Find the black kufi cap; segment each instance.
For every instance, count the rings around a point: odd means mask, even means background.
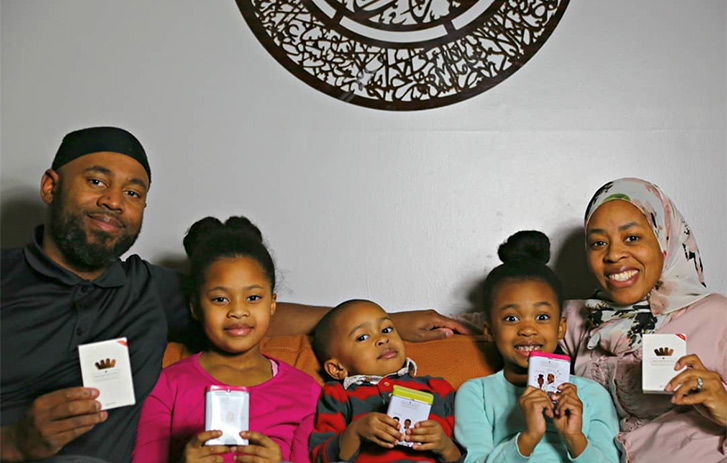
[[[145,151],[138,139],[128,131],[115,127],[91,127],[68,133],[64,138],[54,158],[51,168],[55,170],[67,163],[85,155],[98,152],[112,152],[126,155],[138,161],[143,167],[151,180],[150,168]]]

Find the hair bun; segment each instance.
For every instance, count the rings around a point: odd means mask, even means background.
[[[183,244],[185,251],[190,258],[199,247],[210,241],[214,241],[225,236],[235,236],[253,240],[257,243],[262,244],[263,240],[262,234],[258,227],[245,217],[239,216],[230,216],[224,223],[214,217],[206,217],[195,222],[188,231],[183,240]]]
[[[183,245],[186,253],[190,258],[205,236],[216,230],[220,229],[223,225],[221,221],[214,217],[206,217],[199,220],[192,225],[187,232],[183,240]]]
[[[529,261],[534,261],[546,265],[550,258],[550,242],[547,236],[539,231],[529,230],[519,231],[509,237],[506,242],[500,245],[498,249],[498,256],[503,263],[509,263]]]
[[[225,227],[230,230],[239,233],[247,238],[251,238],[260,243],[263,243],[263,237],[260,229],[244,216],[230,216],[225,222]]]

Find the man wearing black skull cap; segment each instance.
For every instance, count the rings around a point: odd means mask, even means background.
[[[185,323],[186,313],[177,275],[133,256],[122,262],[118,257],[130,248],[139,234],[151,179],[151,173],[144,149],[133,135],[122,129],[111,127],[94,127],[69,133],[63,140],[51,167],[42,175],[41,198],[49,206],[45,226],[36,227],[32,244],[20,249],[3,250],[2,255],[2,438],[2,460],[13,461],[42,459],[58,455],[58,459],[73,455],[103,458],[109,461],[129,461],[141,404],[156,383],[167,338],[166,308],[171,319]],[[78,345],[120,337],[128,338],[136,401],[136,406],[101,411],[97,389],[81,387]]]
[[[190,320],[178,273],[150,264],[135,254],[123,261],[118,258],[132,246],[140,231],[152,174],[144,148],[131,133],[116,127],[93,127],[66,134],[51,166],[41,179],[41,199],[49,206],[46,222],[35,229],[32,242],[23,248],[2,250],[0,309],[1,373],[0,380],[2,433],[0,443],[1,461],[44,460],[58,462],[129,462],[142,404],[158,378],[169,333],[180,333]],[[136,405],[101,411],[97,389],[81,387],[78,345],[122,337],[128,338]],[[466,332],[465,327],[432,311],[399,313],[394,319],[407,340],[426,340],[450,335],[453,331]],[[307,333],[328,308],[279,303],[269,334]]]

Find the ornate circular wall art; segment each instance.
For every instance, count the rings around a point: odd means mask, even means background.
[[[241,13],[257,38],[275,59],[297,77],[317,89],[341,100],[362,106],[387,110],[417,110],[444,106],[470,98],[500,83],[524,65],[543,45],[559,22],[570,0],[236,0]]]

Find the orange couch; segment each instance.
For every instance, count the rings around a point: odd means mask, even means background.
[[[426,375],[443,377],[456,389],[468,379],[489,375],[499,370],[502,364],[501,359],[493,344],[484,340],[482,336],[466,336],[456,335],[446,339],[417,343],[405,342],[407,355],[416,361],[418,368],[418,375]],[[326,380],[320,370],[320,365],[315,356],[307,336],[280,336],[264,338],[261,344],[261,349],[265,354],[285,362],[309,374],[321,384]],[[183,345],[176,343],[169,343],[164,356],[163,367],[167,366],[190,355]]]

